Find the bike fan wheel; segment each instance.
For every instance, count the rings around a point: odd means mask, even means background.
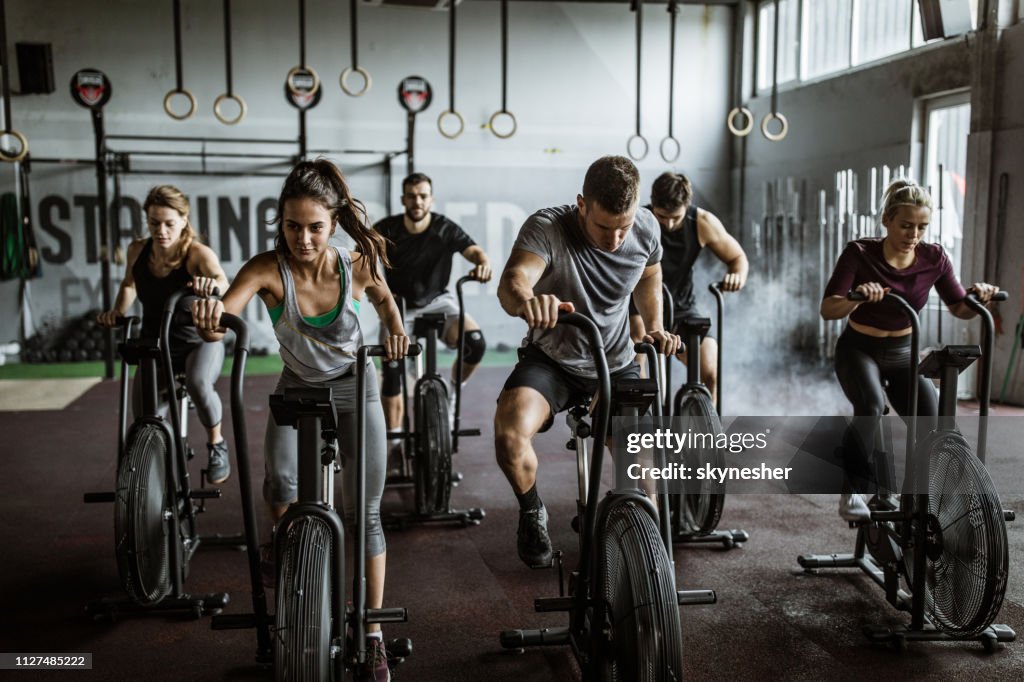
[[[598,679],[610,682],[669,682],[683,679],[681,626],[671,564],[656,525],[651,516],[633,501],[625,501],[615,506],[609,513],[598,540],[596,595],[608,608],[606,622],[590,622],[591,632],[594,639],[594,658],[598,666]],[[608,637],[600,632],[607,626]]]
[[[694,434],[707,434],[706,440],[712,440],[701,447],[690,448],[684,453],[683,462],[693,473],[706,466],[721,467],[725,465],[724,450],[715,444],[723,430],[720,419],[708,393],[698,390],[686,390],[677,395],[675,416],[685,418],[687,427],[692,429]],[[699,486],[696,492],[688,492],[682,496],[681,505],[677,505],[673,518],[675,534],[702,535],[710,533],[716,529],[721,518],[725,499],[725,483],[713,480],[705,479],[687,482],[687,490],[692,490],[691,486]]]
[[[332,618],[331,607],[331,573],[332,541],[330,529],[324,522],[314,517],[303,517],[288,527],[276,591],[276,608],[274,642],[274,657],[275,679],[279,682],[317,682],[330,679],[331,661],[330,651]]]
[[[416,510],[418,514],[425,515],[448,512],[450,504],[452,447],[446,388],[440,380],[423,380],[417,387],[415,418],[416,446],[414,469]]]
[[[1005,593],[1008,573],[1007,533],[1001,503],[987,471],[958,432],[940,432],[928,438],[920,450],[930,461],[929,499],[929,537],[927,546],[925,610],[937,628],[954,637],[973,637],[987,628],[999,613]],[[913,549],[904,554],[908,578],[913,589]]]
[[[162,600],[171,591],[168,539],[170,528],[165,516],[171,512],[166,479],[166,458],[171,455],[167,431],[156,424],[142,422],[130,431],[118,475],[115,503],[115,550],[121,583],[131,599],[139,605],[152,605]]]

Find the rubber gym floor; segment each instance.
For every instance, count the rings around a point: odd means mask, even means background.
[[[82,493],[112,489],[115,467],[117,382],[95,382],[62,409],[0,411],[4,473],[0,478],[0,544],[4,549],[0,648],[9,652],[93,653],[92,671],[10,674],[5,679],[212,680],[270,680],[273,674],[254,663],[254,630],[212,631],[207,618],[171,617],[125,618],[109,623],[91,621],[83,612],[90,599],[120,594],[112,544],[112,506],[82,503]],[[801,572],[795,558],[806,552],[847,552],[856,534],[837,518],[833,496],[774,494],[729,496],[721,527],[747,529],[751,540],[739,549],[676,548],[679,587],[716,589],[718,604],[682,608],[686,679],[708,680],[1023,679],[1024,651],[1019,640],[986,654],[979,643],[912,643],[905,653],[868,642],[860,632],[865,624],[899,625],[908,618],[890,607],[875,584],[860,572],[831,570],[814,575]],[[414,654],[394,672],[397,681],[562,680],[579,677],[567,647],[537,648],[518,654],[501,650],[497,633],[506,628],[562,626],[565,616],[532,612],[534,597],[557,595],[556,571],[529,571],[515,554],[516,502],[493,459],[491,422],[494,400],[509,369],[485,366],[466,391],[464,424],[483,428],[483,437],[465,439],[455,465],[466,477],[454,493],[455,507],[484,506],[487,516],[477,527],[422,526],[388,533],[387,606],[406,606],[409,623],[386,626],[386,637],[411,637]],[[575,486],[573,454],[563,448],[568,434],[560,416],[552,430],[535,440],[541,461],[540,491],[550,509],[553,543],[565,551],[569,568],[575,563],[576,539],[570,527]],[[210,548],[196,555],[186,587],[193,593],[230,591],[229,613],[248,612],[250,599],[243,552]],[[1009,525],[1011,578],[998,621],[1024,633],[1024,494],[1017,492],[1001,500],[1021,519]],[[245,388],[254,483],[262,482],[262,436],[274,375],[248,376]],[[211,501],[200,521],[201,533],[241,532],[237,476],[231,476],[222,499]],[[743,399],[767,406],[779,390],[794,404],[814,404],[802,393],[811,382],[792,378],[749,388]],[[1024,469],[998,484],[1001,490],[1024,491]],[[392,490],[385,493],[384,511],[411,503]],[[989,450],[1015,456],[1019,442],[995,442]],[[825,382],[832,403],[844,404],[833,379]],[[999,407],[995,413],[1024,415],[1024,410]],[[198,445],[199,424],[192,415],[192,435]],[[261,538],[269,531],[260,507]],[[202,462],[198,456],[191,466],[196,477]],[[219,388],[226,398],[229,384],[222,378]]]

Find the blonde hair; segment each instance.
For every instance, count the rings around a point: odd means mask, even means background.
[[[883,194],[881,215],[883,220],[891,220],[901,206],[911,206],[927,208],[931,210],[933,206],[931,197],[925,189],[913,182],[905,179],[897,179],[890,183]]]
[[[148,209],[154,206],[166,208],[176,211],[185,219],[185,225],[180,237],[178,249],[169,264],[173,268],[179,266],[187,256],[192,243],[197,239],[197,234],[190,220],[190,205],[188,200],[179,189],[171,185],[162,185],[151,188],[144,202],[143,209],[148,221]]]

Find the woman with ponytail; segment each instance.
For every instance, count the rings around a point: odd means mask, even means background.
[[[355,523],[355,411],[358,400],[366,403],[366,458],[367,606],[380,609],[384,601],[385,545],[379,512],[386,467],[384,418],[373,365],[368,363],[365,396],[356,395],[356,351],[364,343],[357,312],[364,296],[373,304],[384,328],[391,333],[385,338],[386,361],[404,358],[409,345],[399,312],[378,264],[388,266],[382,237],[370,229],[364,206],[351,196],[341,171],[326,158],[298,163],[286,179],[277,204],[275,250],[259,254],[244,265],[222,300],[197,300],[193,305],[194,321],[208,339],[220,337],[219,320],[224,311],[238,315],[255,295],[267,306],[285,365],[275,392],[294,387],[331,387],[338,416],[341,449],[344,523],[351,530]],[[297,447],[293,429],[279,426],[268,417],[265,440],[266,475],[262,492],[276,521],[297,497]],[[369,625],[371,661],[365,679],[389,680],[379,624]],[[328,243],[339,227],[358,244],[358,253]]]
[[[164,185],[151,188],[143,205],[150,237],[132,242],[128,247],[126,271],[112,309],[98,315],[99,324],[114,327],[138,297],[143,309],[141,339],[155,343],[159,337],[161,315],[166,301],[171,294],[187,286],[198,296],[211,296],[215,290],[224,291],[228,289],[228,281],[217,256],[210,248],[198,242],[191,222],[189,200],[175,186]],[[175,373],[184,373],[186,387],[207,432],[208,465],[207,478],[213,485],[222,483],[231,475],[227,446],[221,434],[222,403],[214,388],[224,360],[223,344],[204,343],[194,328],[171,326],[170,349]],[[136,373],[133,389],[133,410],[137,417],[142,408],[140,374]],[[158,383],[162,396],[165,389],[162,372]]]
[[[886,237],[861,239],[848,243],[834,268],[819,309],[824,320],[840,319],[849,315],[848,325],[836,343],[834,364],[837,377],[854,410],[854,416],[871,418],[854,420],[857,427],[849,430],[844,445],[846,484],[839,506],[839,516],[848,521],[867,521],[871,513],[860,494],[869,484],[877,420],[885,411],[886,395],[898,415],[934,418],[938,411],[938,398],[931,380],[918,376],[918,406],[907,405],[912,330],[903,310],[883,298],[890,291],[901,296],[918,312],[926,305],[932,286],[954,316],[967,320],[977,314],[964,302],[967,292],[954,275],[951,262],[941,245],[923,241],[931,217],[932,199],[922,187],[904,179],[890,183],[883,196],[881,221]],[[969,289],[984,303],[999,289],[991,284],[976,283]],[[863,302],[849,301],[846,295],[853,290],[866,296]]]

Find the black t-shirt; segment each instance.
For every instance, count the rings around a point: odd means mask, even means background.
[[[431,221],[426,230],[418,234],[410,234],[405,228],[403,214],[391,216],[376,223],[374,228],[391,242],[387,247],[387,255],[392,267],[386,271],[386,279],[389,287],[395,295],[403,297],[407,308],[421,308],[446,290],[451,275],[452,255],[475,245],[475,241],[456,224],[440,214],[430,213]]]

